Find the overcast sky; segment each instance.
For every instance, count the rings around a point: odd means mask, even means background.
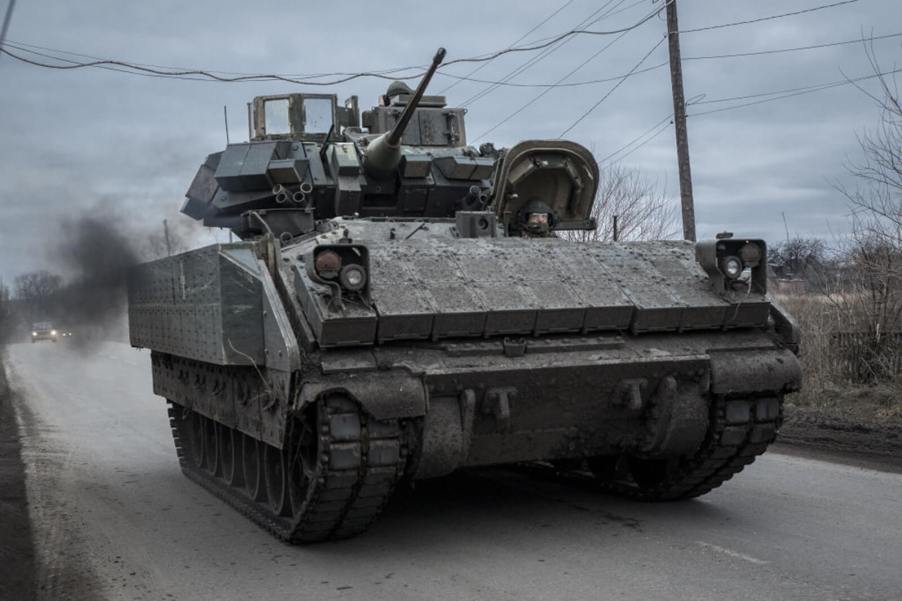
[[[370,106],[388,82],[366,78],[324,89],[277,83],[219,83],[140,77],[102,69],[59,71],[33,67],[0,55],[0,279],[38,268],[56,269],[59,259],[52,250],[63,219],[85,213],[117,215],[139,230],[157,228],[164,217],[175,218],[189,183],[204,156],[225,146],[222,106],[229,106],[232,141],[246,139],[245,102],[256,95],[301,91],[359,94],[362,107]],[[565,7],[525,39],[529,41],[571,30],[603,7],[615,13],[591,26],[595,30],[614,30],[635,23],[657,5],[648,0],[547,0],[331,2],[222,1],[18,0],[7,40],[139,63],[250,73],[308,73],[373,70],[426,63],[440,44],[448,49],[448,60],[490,52],[512,44],[557,9]],[[856,135],[875,125],[880,114],[873,103],[851,85],[689,119],[689,131],[699,236],[709,236],[724,229],[778,241],[784,237],[783,212],[793,233],[834,238],[848,230],[847,207],[831,183],[845,177],[844,164],[859,157]],[[797,16],[682,35],[684,58],[813,45],[902,32],[902,1],[861,0],[856,3]],[[684,69],[686,97],[707,101],[800,87],[871,74],[861,43],[800,52],[713,60],[686,60]],[[503,86],[467,105],[468,141],[508,146],[522,139],[556,137],[609,91],[615,82],[554,89],[481,140],[476,138],[545,89]],[[651,129],[672,111],[668,70],[660,67],[628,79],[566,136],[593,148],[599,160]],[[818,6],[829,0],[679,0],[681,30],[751,19]],[[656,17],[622,37],[567,79],[566,83],[608,78],[626,73],[664,36],[665,23]],[[520,84],[552,84],[614,40],[611,36],[577,36],[509,81]],[[679,195],[672,126],[621,160],[663,186],[676,203]],[[491,62],[472,76],[488,80],[502,79],[537,53],[512,53]],[[874,43],[884,69],[897,68],[902,60],[902,36]],[[459,104],[486,88],[486,84],[462,82],[447,91],[450,104]],[[651,67],[667,60],[666,44],[660,45],[642,65]],[[691,105],[690,113],[740,104],[736,102]],[[432,81],[436,93],[456,81],[440,75]],[[449,66],[449,72],[467,75],[475,65]]]

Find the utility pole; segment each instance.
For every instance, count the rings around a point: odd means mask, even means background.
[[[9,0],[2,24],[0,27],[0,45],[2,45],[5,40],[9,27],[11,20],[15,7],[16,0]]]
[[[694,205],[688,143],[688,134],[686,122],[685,99],[683,85],[676,0],[668,0],[666,7],[670,66],[679,175],[684,240],[696,241]]]

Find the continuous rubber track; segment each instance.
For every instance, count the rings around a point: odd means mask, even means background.
[[[711,425],[704,441],[695,455],[672,461],[655,477],[629,480],[621,478],[619,474],[603,474],[603,467],[597,462],[589,461],[602,488],[613,493],[645,501],[664,501],[686,499],[700,496],[721,485],[754,461],[776,438],[782,419],[782,396],[752,399],[730,399],[723,397],[715,398],[711,410]]]
[[[303,503],[292,503],[292,516],[278,516],[264,497],[261,501],[252,500],[244,487],[230,486],[217,474],[196,465],[191,459],[191,438],[189,431],[191,411],[173,402],[169,401],[169,420],[180,464],[185,475],[240,511],[261,526],[287,542],[305,543],[350,537],[363,532],[383,510],[404,470],[407,453],[400,424],[396,421],[377,421],[369,419],[353,401],[340,397],[333,397],[320,401],[317,413],[318,450],[315,472],[308,482]],[[262,469],[263,453],[259,453],[261,464],[257,467]],[[246,435],[235,432],[237,440]],[[296,449],[285,449],[286,453],[294,453]]]

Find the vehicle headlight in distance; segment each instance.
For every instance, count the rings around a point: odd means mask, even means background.
[[[35,331],[33,331],[32,334],[33,337],[35,337],[39,334]]]
[[[56,336],[57,335],[57,331],[55,330],[51,330],[51,334],[52,336]]]
[[[340,275],[340,284],[346,289],[352,291],[358,291],[364,288],[366,281],[366,273],[364,267],[358,264],[349,264],[342,269]]]
[[[726,256],[721,261],[721,269],[725,276],[731,279],[737,279],[742,274],[743,268],[743,262],[739,257],[733,256]]]

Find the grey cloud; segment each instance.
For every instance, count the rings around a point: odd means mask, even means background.
[[[228,105],[233,141],[246,137],[245,104],[252,96],[300,89],[275,82],[227,84],[129,76],[105,70],[58,72],[27,67],[2,56],[0,64],[0,275],[7,280],[20,271],[56,265],[48,242],[64,217],[113,210],[139,229],[153,231],[165,217],[179,223],[175,213],[197,167],[206,155],[224,147],[222,105]],[[438,45],[447,46],[450,58],[479,54],[511,43],[561,4],[466,0],[452,3],[405,0],[390,3],[194,2],[125,3],[115,0],[68,2],[20,1],[8,36],[14,40],[146,63],[247,72],[302,73],[363,70],[425,63]],[[700,233],[708,235],[724,229],[777,239],[783,236],[782,212],[801,235],[832,235],[847,228],[847,209],[830,181],[844,178],[843,163],[858,152],[854,135],[877,122],[877,109],[859,92],[848,87],[689,120]],[[722,97],[811,84],[868,72],[862,47],[853,45],[802,53],[685,63],[687,96]],[[857,38],[862,32],[889,33],[902,22],[902,6],[896,0],[865,0],[846,7],[742,27],[684,35],[685,57]],[[667,68],[635,76],[623,85],[569,135],[604,156],[644,132],[672,109]],[[498,145],[509,145],[525,137],[555,137],[608,90],[611,83],[554,90],[489,136]],[[570,78],[583,81],[625,73],[664,33],[664,23],[655,19],[625,37]],[[680,18],[683,29],[810,7],[815,0],[764,3],[682,2]],[[664,186],[675,203],[678,197],[672,130],[668,130],[624,160]],[[574,40],[515,79],[526,82],[553,82],[611,40],[586,36]],[[520,88],[501,88],[469,107],[468,130],[472,137],[491,127],[539,91]],[[591,0],[577,0],[530,37],[534,39],[570,29],[601,5]],[[386,81],[365,78],[334,87],[340,98],[357,93],[364,107],[386,88]],[[528,59],[523,53],[500,58],[477,72],[479,78],[498,79]],[[631,23],[652,7],[646,2],[595,26],[608,29]],[[451,103],[460,102],[485,86],[464,81],[448,92]],[[877,49],[887,66],[901,57],[899,40],[878,43]],[[667,59],[663,45],[648,61],[649,66]],[[455,81],[439,75],[434,84],[438,89]],[[453,66],[453,73],[466,74],[472,65]],[[198,242],[224,236],[213,232],[198,237]],[[693,112],[715,107],[695,104]]]

